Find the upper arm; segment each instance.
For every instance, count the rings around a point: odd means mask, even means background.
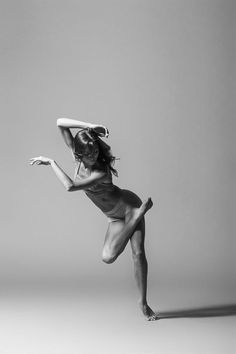
[[[63,139],[68,147],[72,150],[74,149],[74,139],[72,134],[69,128],[66,128],[61,126],[57,124],[58,127],[62,135]]]
[[[76,182],[75,181],[69,190],[70,191],[83,190],[88,188],[96,184],[100,181],[104,179],[105,176],[106,178],[107,173],[103,171],[93,171],[89,177],[79,180],[81,181]]]

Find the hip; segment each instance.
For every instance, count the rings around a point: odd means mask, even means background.
[[[109,210],[104,212],[104,213],[108,218],[108,222],[119,220],[124,220],[126,216],[126,214],[130,212],[130,210],[131,210],[135,208],[139,208],[142,203],[141,199],[134,193],[128,190],[122,189],[121,188],[119,198],[116,202],[114,206]]]

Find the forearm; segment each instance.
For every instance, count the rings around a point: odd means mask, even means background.
[[[57,120],[57,125],[58,127],[69,128],[76,128],[83,129],[90,128],[94,128],[95,124],[84,122],[72,119],[66,118],[60,118],[58,119]]]
[[[57,177],[66,189],[68,192],[74,185],[74,184],[72,180],[62,169],[54,160],[50,160],[50,164]]]

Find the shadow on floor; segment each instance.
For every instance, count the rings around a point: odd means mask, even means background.
[[[230,316],[236,315],[236,305],[234,304],[232,305],[222,306],[206,307],[191,309],[187,309],[175,311],[161,312],[159,314],[159,319],[176,318],[187,318],[208,317]]]

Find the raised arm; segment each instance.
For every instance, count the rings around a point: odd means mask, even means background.
[[[108,129],[102,125],[88,123],[76,120],[67,118],[60,118],[58,119],[57,120],[57,125],[60,130],[62,134],[62,136],[67,146],[71,149],[73,149],[73,137],[70,128],[85,129],[89,128],[94,130],[99,136],[104,137],[108,137],[109,133]]]
[[[73,136],[70,130],[70,128],[79,128],[88,127],[82,122],[78,122],[80,121],[64,118],[61,118],[57,119],[57,125],[62,135],[63,139],[68,147],[73,151],[74,147],[74,141]],[[79,124],[82,123],[84,124]]]
[[[72,119],[66,118],[61,118],[57,119],[57,126],[60,128],[77,128],[82,129],[91,128],[95,128],[96,126],[95,124],[89,123],[84,122]]]

